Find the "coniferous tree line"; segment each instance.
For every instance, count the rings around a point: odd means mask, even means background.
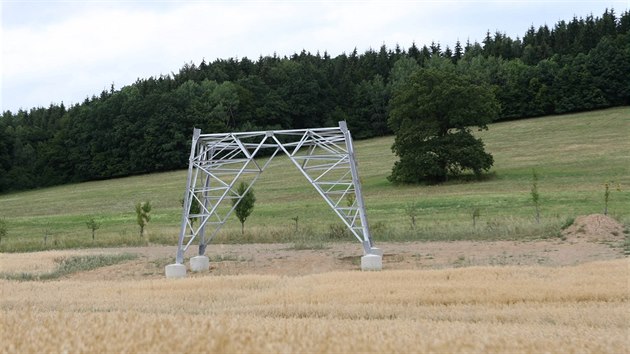
[[[193,126],[205,132],[217,132],[336,126],[338,121],[346,119],[355,139],[392,134],[387,122],[392,89],[408,72],[393,65],[401,59],[413,59],[420,68],[449,61],[474,79],[492,85],[500,104],[499,119],[513,119],[588,110],[630,104],[630,13],[615,14],[613,10],[606,10],[601,17],[588,16],[560,22],[553,26],[530,27],[522,38],[513,39],[500,32],[487,33],[482,43],[457,42],[453,48],[436,43],[421,46],[370,49],[359,55],[358,50],[332,57],[325,52],[313,54],[305,51],[287,57],[267,56],[255,60],[231,58],[185,65],[177,73],[143,79],[117,90],[113,87],[70,107],[61,104],[3,113],[0,119],[0,192],[184,168],[187,164]]]

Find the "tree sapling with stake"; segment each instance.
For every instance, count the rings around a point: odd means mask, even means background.
[[[201,213],[201,205],[199,201],[201,199],[198,195],[197,198],[193,197],[190,205],[189,216],[192,215],[197,215]],[[189,221],[192,228],[196,219],[193,217],[189,217]],[[184,204],[184,199],[180,200],[182,207],[186,207]]]
[[[604,211],[604,215],[608,215],[608,210],[610,194],[610,185],[614,183],[613,181],[609,182],[604,183],[605,190],[604,195],[604,202],[605,206]],[[621,191],[621,187],[619,183],[618,182],[616,189],[617,191]]]
[[[6,236],[8,232],[8,228],[5,219],[0,219],[0,243],[2,239],[2,238]]]
[[[409,202],[411,203],[407,203],[405,207],[405,211],[406,215],[410,217],[411,225],[412,230],[415,230],[416,224],[416,218],[418,215],[419,211],[419,207],[417,203],[418,202]]]
[[[234,211],[237,217],[241,224],[241,231],[244,236],[244,224],[246,220],[253,210],[256,199],[253,192],[251,188],[248,191],[248,186],[245,182],[241,182],[238,186],[236,190],[237,195],[240,196],[240,203],[238,198],[232,199],[232,203],[235,207]]]
[[[532,182],[531,195],[533,203],[535,207],[535,213],[536,221],[539,225],[540,221],[540,206],[539,202],[540,200],[540,196],[538,190],[538,175],[535,169],[532,169]]]
[[[140,237],[142,238],[144,234],[144,230],[146,226],[149,222],[151,218],[150,213],[152,207],[149,200],[144,202],[138,202],[135,207],[137,218],[137,223],[140,228]]]
[[[86,225],[92,232],[92,241],[96,240],[95,239],[95,231],[99,229],[101,225],[100,222],[96,221],[94,217],[90,217],[88,221],[87,220]]]
[[[476,222],[478,218],[479,220],[480,214],[480,210],[479,208],[475,208],[472,213],[473,227],[474,229],[476,226]]]
[[[296,234],[298,232],[298,228],[299,216],[296,216],[290,219],[295,222],[295,230]]]

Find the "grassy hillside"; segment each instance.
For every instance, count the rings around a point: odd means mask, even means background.
[[[478,133],[496,160],[490,176],[482,182],[469,182],[463,179],[436,186],[394,186],[386,180],[395,159],[390,149],[394,137],[388,137],[355,142],[370,223],[376,240],[443,239],[510,239],[556,237],[562,225],[578,215],[602,212],[604,207],[604,182],[611,181],[621,184],[621,191],[611,190],[609,213],[629,225],[630,218],[630,106],[600,111],[492,124],[488,131]],[[175,244],[181,217],[180,201],[185,187],[186,170],[62,186],[0,196],[0,217],[5,219],[10,233],[0,241],[0,250],[101,246],[146,243],[139,236],[135,220],[134,203],[149,199],[153,204],[152,220],[148,228],[150,242]],[[246,235],[243,241],[235,216],[218,237],[218,241],[239,242],[299,241],[305,239],[325,240],[333,225],[341,223],[314,190],[285,157],[278,156],[254,187],[257,199],[254,212],[246,224]],[[539,175],[538,187],[541,198],[542,223],[536,224],[530,193],[533,168]],[[415,230],[411,229],[405,206],[412,202],[418,202],[419,210]],[[94,244],[85,222],[92,215],[102,222]],[[472,212],[479,208],[480,217],[473,228]],[[300,232],[295,233],[292,218],[298,216]],[[44,246],[44,235],[48,235]]]

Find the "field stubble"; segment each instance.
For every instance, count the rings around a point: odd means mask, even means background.
[[[333,272],[292,277],[272,275],[200,276],[179,280],[160,279],[105,281],[65,280],[42,282],[19,282],[0,280],[2,292],[2,312],[0,338],[0,352],[179,352],[198,351],[218,353],[253,352],[545,352],[623,353],[629,350],[629,322],[628,258],[563,267],[475,267],[433,270],[392,270],[374,273],[364,273],[356,271]]]

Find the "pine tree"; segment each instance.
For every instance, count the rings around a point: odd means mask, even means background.
[[[444,52],[444,58],[445,58],[452,61],[454,64],[457,61],[453,60],[453,53],[448,44]]]
[[[461,44],[459,40],[457,40],[457,41],[454,49],[453,60],[456,64],[463,56],[463,50]]]

